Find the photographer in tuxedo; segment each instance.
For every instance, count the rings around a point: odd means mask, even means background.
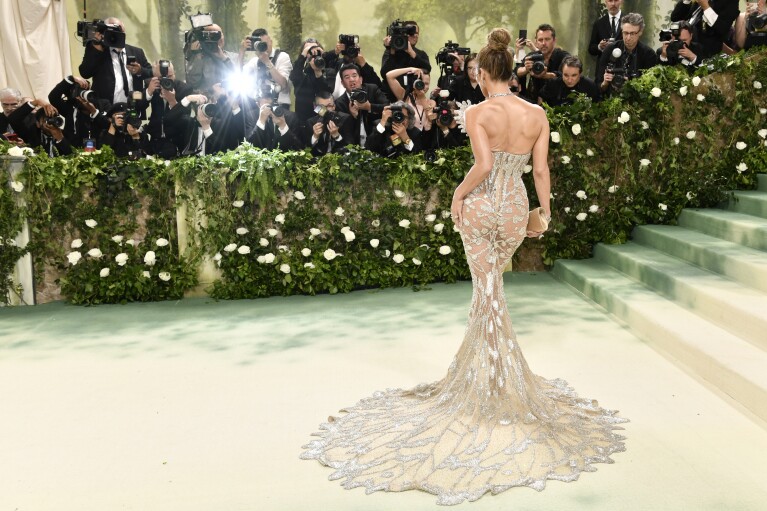
[[[640,41],[645,25],[643,17],[637,13],[629,13],[621,19],[623,40],[614,43],[606,47],[600,59],[596,82],[599,86],[603,97],[607,96],[621,89],[625,81],[641,76],[642,71],[650,68],[658,64],[658,56],[654,50]]]
[[[97,97],[108,101],[112,104],[126,102],[133,91],[139,91],[143,89],[143,80],[152,76],[151,67],[146,58],[144,51],[140,48],[126,44],[108,47],[104,35],[106,30],[125,32],[123,24],[119,19],[111,17],[105,20],[106,26],[105,31],[95,33],[95,39],[87,43],[82,61],[79,67],[79,74],[86,79],[92,79],[92,89]],[[147,107],[144,103],[143,108],[139,108],[142,112]]]
[[[557,106],[573,103],[573,94],[585,94],[595,102],[601,99],[599,88],[590,78],[583,76],[583,65],[580,59],[575,56],[568,56],[563,62],[561,70],[561,76],[554,80],[549,80],[541,91],[541,96],[542,100],[551,106]]]
[[[289,77],[292,84],[295,96],[295,112],[302,124],[308,126],[307,120],[315,115],[314,109],[316,95],[323,91],[332,92],[332,82],[326,77],[326,73],[333,72],[327,69],[328,61],[323,57],[325,53],[321,45],[313,38],[309,38],[304,41],[302,52],[294,63]]]
[[[701,45],[693,40],[693,29],[687,21],[681,21],[677,25],[673,24],[668,32],[671,36],[671,40],[664,41],[661,47],[657,51],[661,65],[672,65],[681,64],[693,70],[700,64],[702,59],[698,56],[703,52]]]
[[[373,132],[367,139],[366,148],[384,157],[393,158],[403,154],[411,154],[422,150],[421,133],[415,126],[415,109],[409,104],[401,100],[384,107],[381,118]]]
[[[153,76],[148,82],[145,94],[151,106],[151,113],[145,130],[150,138],[148,145],[148,153],[167,159],[175,158],[187,146],[189,138],[188,133],[189,111],[182,106],[182,100],[193,92],[192,88],[182,81],[176,79],[174,66],[169,60],[159,60],[152,64]],[[186,113],[187,119],[182,119]]]
[[[353,139],[353,125],[350,115],[335,111],[335,102],[331,94],[325,90],[318,93],[315,99],[315,110],[316,115],[308,119],[305,129],[307,144],[311,149],[312,154],[319,157],[325,154],[338,152]]]
[[[596,21],[593,24],[588,50],[589,53],[596,58],[597,65],[605,48],[610,44],[622,39],[622,32],[620,20],[622,15],[621,9],[623,0],[604,0],[607,13]],[[595,66],[595,78],[598,66]]]
[[[697,55],[701,60],[717,55],[723,51],[723,43],[729,39],[730,30],[739,14],[738,0],[679,0],[672,11],[670,18],[670,22],[683,21],[689,21],[694,31],[695,40],[699,42],[702,48],[701,54]]]
[[[89,149],[95,148],[95,143],[101,132],[109,127],[109,121],[106,116],[106,112],[111,107],[111,103],[104,99],[97,98],[95,94],[90,88],[88,81],[83,78],[70,75],[63,80],[52,89],[48,97],[49,101],[65,119],[63,130],[64,135],[74,147],[85,147]]]
[[[381,116],[385,106],[389,104],[388,96],[376,85],[364,83],[358,66],[354,64],[345,64],[339,72],[345,93],[336,99],[336,107],[337,111],[352,115],[351,123],[353,130],[352,139],[348,142],[365,147],[367,139],[373,132],[376,123]]]
[[[278,149],[283,151],[300,150],[306,146],[301,141],[301,128],[299,119],[295,113],[285,108],[279,103],[273,90],[268,87],[260,89],[260,95],[257,99],[259,116],[254,130],[248,139],[254,146],[269,150]]]

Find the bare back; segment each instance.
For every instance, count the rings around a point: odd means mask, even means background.
[[[532,152],[534,146],[547,122],[545,112],[539,106],[531,104],[515,96],[504,96],[485,101],[473,107],[477,112],[477,122],[486,133],[491,151],[501,151],[516,154],[527,154]]]

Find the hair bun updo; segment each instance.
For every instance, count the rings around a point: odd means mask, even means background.
[[[490,50],[495,51],[504,51],[509,49],[509,45],[511,41],[511,34],[505,28],[494,28],[487,36],[487,45]]]

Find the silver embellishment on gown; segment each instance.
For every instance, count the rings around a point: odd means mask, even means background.
[[[628,420],[617,416],[617,411],[600,408],[595,400],[579,398],[563,379],[546,379],[531,372],[519,348],[507,308],[503,286],[503,270],[524,238],[529,208],[527,194],[521,176],[530,156],[496,152],[490,175],[465,198],[461,234],[472,275],[473,295],[464,340],[443,379],[408,390],[385,390],[342,410],[345,414],[319,426],[318,438],[305,445],[301,459],[314,459],[336,470],[328,478],[341,480],[344,488],[366,487],[366,492],[419,489],[437,495],[437,504],[452,505],[476,500],[488,492],[496,494],[518,485],[543,491],[547,480],[575,481],[582,472],[594,471],[593,462],[611,463],[610,454],[624,450],[624,437],[613,432]]]

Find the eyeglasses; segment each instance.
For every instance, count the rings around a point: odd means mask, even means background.
[[[626,36],[636,36],[641,32],[637,31],[634,31],[630,32],[626,31],[622,31],[622,35],[625,37]]]

